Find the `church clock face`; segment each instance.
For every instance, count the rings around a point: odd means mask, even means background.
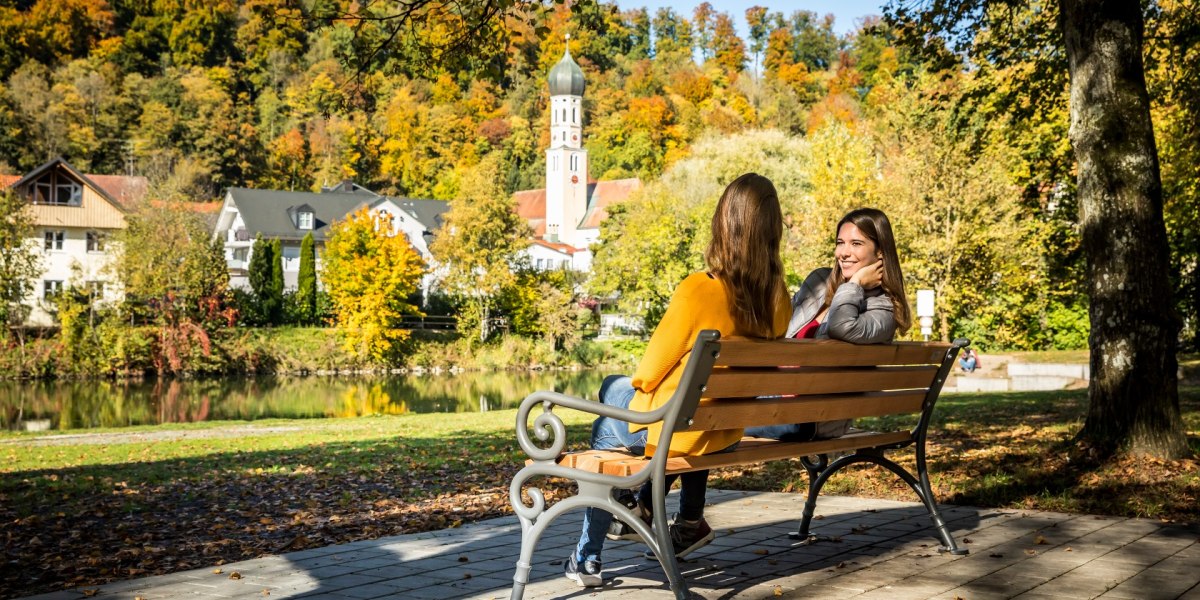
[[[571,138],[573,142],[578,141],[578,135],[576,134],[572,134]]]
[[[577,184],[578,182],[578,176],[574,175],[572,175],[571,178],[571,183],[573,184]]]

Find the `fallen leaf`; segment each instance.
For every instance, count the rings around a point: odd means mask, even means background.
[[[779,586],[775,586],[773,590],[773,594],[778,597],[783,595],[783,591],[781,587]]]
[[[1034,540],[1035,545],[1047,545],[1048,541],[1041,535],[1037,535]]]
[[[98,587],[93,589],[86,589],[82,590],[83,596],[88,597],[95,596],[99,591]]]
[[[1025,549],[1024,553],[1029,556],[1034,556],[1038,554],[1039,553],[1035,550],[1031,549]]]
[[[242,576],[239,572],[235,571],[230,573],[229,578],[230,579],[235,580],[239,580],[243,577]]]
[[[214,569],[212,571],[213,574],[220,574],[223,572],[222,569],[218,568]]]
[[[460,563],[464,563],[469,562],[469,558],[465,555],[462,555],[458,557],[457,561]]]
[[[769,551],[765,549],[757,549],[753,551],[753,553],[759,555],[765,555],[769,554]]]

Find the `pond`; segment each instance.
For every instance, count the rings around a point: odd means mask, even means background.
[[[593,399],[605,374],[594,371],[547,371],[531,372],[499,371],[450,374],[419,374],[360,377],[270,377],[199,380],[160,379],[139,381],[0,381],[0,428],[10,430],[65,430],[221,420],[248,420],[274,418],[358,417],[367,415],[445,412],[470,412],[514,408],[532,390],[551,389]]]

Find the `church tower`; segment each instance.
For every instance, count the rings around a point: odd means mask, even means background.
[[[562,58],[549,72],[551,142],[546,154],[546,241],[565,243],[577,247],[582,246],[577,229],[586,212],[588,177],[587,153],[582,144],[582,97],[585,86],[583,72],[571,57],[568,46]]]

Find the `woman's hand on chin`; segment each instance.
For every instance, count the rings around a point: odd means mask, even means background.
[[[877,261],[869,265],[862,267],[856,271],[849,281],[859,284],[864,289],[872,289],[881,285],[883,270],[882,271],[883,261]]]

